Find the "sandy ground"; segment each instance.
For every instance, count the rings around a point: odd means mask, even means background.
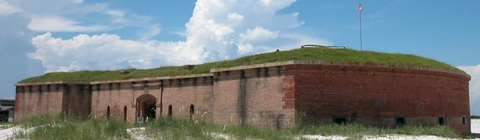
[[[17,132],[21,130],[22,129],[18,126],[13,126],[15,127],[10,127],[5,129],[1,129],[0,132],[0,140],[7,140],[8,138],[13,136],[14,132]]]
[[[139,127],[135,128],[130,128],[126,130],[129,135],[130,135],[132,139],[139,140],[147,140],[146,132],[145,127]]]
[[[386,136],[364,136],[363,139],[366,140],[452,140],[448,138],[446,138],[426,135],[422,136],[416,136],[394,135],[388,135]],[[127,132],[131,135],[131,139],[142,140],[150,139],[146,136],[145,132],[145,128],[144,127],[140,127],[138,128],[133,128],[127,129]],[[0,129],[0,140],[6,140],[11,137],[17,132],[22,131],[22,129],[18,126],[11,126],[11,127]],[[343,140],[347,139],[347,137],[339,136],[331,136],[311,135],[303,135],[305,136],[300,136],[305,139],[316,140]],[[479,134],[480,136],[480,119],[472,119],[471,122],[471,132],[474,134]],[[227,139],[225,140],[233,139],[228,136],[229,135],[221,134],[212,134],[215,136],[219,139]],[[476,138],[475,140],[480,140],[480,138]],[[32,130],[28,130],[26,131],[30,131]],[[300,137],[297,138],[300,139]]]
[[[480,134],[480,119],[472,119],[471,122],[471,133]]]

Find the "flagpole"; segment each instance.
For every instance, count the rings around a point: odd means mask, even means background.
[[[363,50],[363,46],[362,31],[362,11],[361,2],[359,2],[359,4],[357,8],[357,9],[359,12],[359,27],[360,31],[359,29],[360,33],[359,31],[360,43],[361,51]]]

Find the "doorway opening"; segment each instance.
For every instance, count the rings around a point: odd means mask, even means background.
[[[395,124],[396,128],[400,127],[406,124],[406,117],[401,115],[397,116],[395,118]]]
[[[446,123],[446,119],[445,115],[440,115],[438,118],[438,124],[441,125],[445,125]]]
[[[333,118],[333,122],[336,124],[341,125],[345,125],[347,122],[347,117],[341,116],[336,116],[334,117]]]
[[[150,120],[155,119],[156,115],[156,102],[157,102],[156,98],[152,95],[148,94],[144,94],[137,98],[137,105],[136,109],[137,115],[137,121],[144,122],[146,122]]]
[[[194,113],[194,105],[192,103],[190,106],[190,115],[193,115]]]
[[[110,106],[107,106],[107,110],[106,113],[107,111],[106,116],[108,120],[110,117]]]
[[[124,116],[123,115],[124,121],[127,121],[127,108],[128,107],[124,106],[124,112],[123,110]]]
[[[172,105],[169,105],[168,108],[168,117],[172,117]]]

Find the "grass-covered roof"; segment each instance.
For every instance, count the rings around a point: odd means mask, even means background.
[[[395,54],[365,51],[360,51],[349,49],[332,49],[328,47],[306,47],[304,48],[296,49],[285,51],[272,52],[243,57],[236,59],[217,62],[213,62],[196,65],[193,69],[189,70],[184,69],[182,66],[168,66],[150,69],[125,69],[130,73],[122,75],[120,71],[123,70],[96,70],[92,71],[88,70],[72,72],[54,72],[35,77],[28,78],[21,81],[19,83],[53,82],[57,81],[70,82],[82,82],[99,81],[114,80],[138,78],[169,76],[208,73],[211,69],[218,68],[222,68],[236,66],[256,64],[294,60],[311,60],[331,62],[349,62],[392,65],[401,65],[417,67],[425,67],[439,69],[461,73],[466,73],[450,65],[437,61],[413,55],[405,54]]]

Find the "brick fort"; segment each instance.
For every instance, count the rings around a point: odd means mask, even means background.
[[[43,115],[53,115],[64,113],[68,115],[101,119],[117,119],[132,123],[141,123],[155,118],[168,116],[186,119],[192,117],[200,118],[221,125],[238,125],[243,124],[264,128],[278,129],[290,127],[298,123],[328,124],[356,123],[369,126],[393,127],[405,124],[447,125],[462,134],[470,134],[469,84],[470,76],[462,71],[411,64],[383,63],[383,59],[387,59],[391,57],[381,58],[382,62],[356,61],[362,59],[363,53],[371,53],[375,55],[391,55],[392,60],[397,57],[392,54],[383,54],[326,47],[304,47],[295,50],[266,53],[237,59],[239,61],[261,58],[266,55],[291,57],[295,51],[302,56],[316,55],[316,57],[342,55],[346,53],[360,56],[349,61],[324,59],[296,58],[280,59],[275,61],[252,63],[243,63],[239,65],[211,67],[208,72],[195,72],[177,75],[156,75],[140,77],[127,77],[134,72],[123,70],[114,72],[124,78],[104,80],[76,80],[48,79],[49,74],[37,77],[38,81],[22,81],[16,84],[15,112],[14,121],[20,121],[31,117]],[[207,63],[202,65],[187,65],[177,68],[188,72],[212,63]],[[316,51],[326,52],[317,56]],[[227,63],[227,61],[221,61],[217,63]]]

